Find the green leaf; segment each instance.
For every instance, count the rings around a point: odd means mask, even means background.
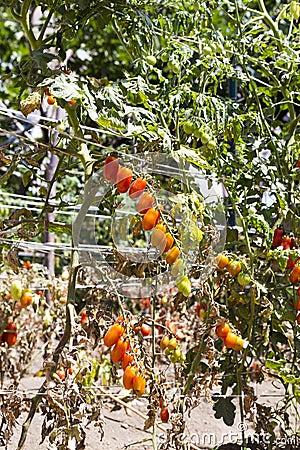
[[[232,426],[234,422],[235,416],[236,407],[235,406],[229,398],[225,398],[221,397],[215,402],[213,408],[215,412],[215,418],[218,418],[216,419],[222,418],[224,422],[227,426]],[[213,400],[217,400],[217,396],[213,396]]]
[[[204,169],[208,169],[211,167],[210,165],[204,157],[200,156],[200,154],[195,150],[185,146],[181,145],[180,150],[176,151],[173,151],[172,154],[173,158],[178,162],[183,159],[184,159],[190,162],[200,168]]]
[[[271,359],[267,359],[265,363],[265,366],[270,369],[277,371],[278,371],[285,365],[287,361],[283,359],[277,360],[278,361]]]
[[[61,223],[55,222],[49,222],[47,228],[49,232],[60,233],[65,233],[71,235],[72,233],[72,226],[68,224]]]

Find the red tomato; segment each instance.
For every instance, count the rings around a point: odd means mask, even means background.
[[[161,410],[160,414],[160,418],[162,422],[167,423],[169,419],[169,412],[167,407],[165,407]]]
[[[72,100],[68,101],[68,104],[73,105],[77,102],[76,101],[75,99],[70,99]]]
[[[129,197],[133,199],[137,198],[141,196],[145,188],[147,183],[145,179],[140,177],[131,184],[129,191]]]
[[[277,248],[278,247],[282,244],[283,234],[283,230],[280,228],[276,228],[278,229],[275,229],[273,237],[272,246],[273,247]]]
[[[147,192],[145,192],[139,200],[137,204],[137,210],[140,214],[144,214],[150,209],[154,202],[154,196],[151,194]]]
[[[140,303],[141,308],[146,309],[150,307],[151,303],[149,298],[142,298],[139,303]]]
[[[28,270],[31,268],[31,262],[29,261],[27,261],[23,263],[23,267]]]
[[[286,236],[284,236],[282,240],[281,246],[282,244],[283,248],[284,249],[290,249],[292,244],[292,239],[290,237]]]
[[[16,324],[12,322],[8,322],[3,333],[1,337],[1,341],[7,343],[8,347],[15,345],[17,338],[18,335],[17,328]]]
[[[117,189],[119,193],[126,193],[128,190],[130,186],[132,179],[132,170],[126,167],[119,167],[119,169],[117,175]]]
[[[82,311],[84,312],[81,312],[81,325],[84,325],[88,323],[89,321],[88,314],[87,316],[86,312]]]
[[[144,325],[143,323],[140,330],[143,336],[149,336],[151,333],[151,327],[148,325],[144,323]]]
[[[104,178],[112,183],[116,183],[118,170],[119,170],[119,163],[118,159],[112,156],[108,156],[105,161],[103,171]]]
[[[58,369],[56,372],[57,375],[62,381],[65,377],[65,371],[62,369]]]

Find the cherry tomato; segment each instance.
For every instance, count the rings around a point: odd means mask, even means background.
[[[52,97],[54,96],[49,95],[47,98],[47,101],[48,105],[54,105],[56,102],[56,98]]]
[[[138,370],[137,367],[132,366],[128,365],[125,370],[123,376],[123,382],[124,388],[129,390],[132,389],[133,389],[133,381],[136,375]]]
[[[227,335],[231,330],[231,329],[228,323],[227,322],[223,322],[223,323],[217,326],[216,329],[216,333],[218,337],[225,338]]]
[[[166,260],[167,264],[174,264],[174,263],[177,259],[180,253],[180,251],[178,247],[177,246],[173,246],[169,251],[166,256]]]
[[[147,192],[145,192],[139,200],[137,204],[137,210],[140,214],[144,214],[150,209],[154,202],[154,196],[151,194]]]
[[[117,175],[119,168],[119,163],[118,159],[112,156],[108,156],[105,161],[103,171],[104,178],[114,184],[117,180]]]
[[[237,344],[238,338],[238,336],[233,332],[229,331],[225,337],[224,340],[224,344],[226,347],[227,348],[235,348],[233,347]]]
[[[143,218],[142,221],[142,228],[145,230],[150,230],[156,225],[158,221],[160,216],[160,212],[157,210],[153,208],[150,208],[146,213]]]
[[[133,181],[129,189],[129,197],[133,199],[137,198],[141,196],[145,188],[147,183],[145,179],[143,178],[138,178],[137,180]]]
[[[128,366],[133,362],[134,358],[134,356],[128,353],[125,353],[125,354],[122,361],[122,368],[124,371],[127,367]]]
[[[151,327],[148,325],[144,323],[144,325],[143,323],[140,330],[143,336],[146,337],[144,336],[149,336],[151,333]]]
[[[274,232],[272,244],[272,247],[276,248],[280,246],[281,246],[283,237],[283,230],[280,228],[276,228]]]
[[[169,412],[167,407],[165,407],[161,410],[160,414],[160,418],[163,423],[167,423],[169,419]]]
[[[144,394],[146,386],[146,381],[144,377],[140,374],[138,374],[134,376],[133,381],[133,389],[137,396],[141,396]]]
[[[172,246],[174,242],[174,239],[172,235],[168,232],[165,236],[166,240],[166,245],[164,251],[166,254],[169,251]]]
[[[167,241],[165,235],[165,234],[161,229],[156,226],[151,235],[151,244],[155,247],[157,247],[161,254],[163,252],[166,246]]]
[[[8,322],[3,333],[1,337],[1,341],[7,343],[8,347],[15,345],[17,338],[18,335],[17,328],[16,324],[12,322]]]
[[[163,351],[164,350],[168,347],[170,339],[169,338],[166,334],[165,336],[163,336],[160,342],[160,347]]]
[[[297,284],[299,282],[300,278],[300,266],[296,264],[290,273],[289,277],[292,284]]]
[[[238,261],[230,261],[226,268],[231,275],[234,276],[238,275],[242,268],[241,265],[242,264]]]
[[[107,332],[104,337],[104,344],[108,347],[110,347],[116,344],[119,339],[124,332],[124,327],[117,323],[113,325],[112,325]]]
[[[126,340],[121,337],[116,343],[113,348],[111,352],[111,358],[112,362],[116,363],[121,361],[123,358],[128,348],[128,344]]]
[[[132,170],[126,167],[120,167],[117,174],[117,189],[119,193],[126,193],[128,190],[130,186],[132,179]]]
[[[216,259],[216,262],[219,269],[223,269],[227,266],[229,262],[229,258],[226,255],[222,254],[220,255],[218,255]]]

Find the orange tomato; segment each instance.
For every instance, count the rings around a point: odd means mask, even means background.
[[[50,94],[47,98],[47,101],[48,105],[54,105],[56,103],[56,99],[52,96]]]
[[[113,325],[112,325],[107,332],[104,337],[104,344],[108,347],[110,347],[117,343],[117,342],[121,336],[124,332],[124,327],[117,323]]]
[[[300,312],[297,316],[296,320],[298,325],[300,325]]]
[[[222,254],[220,255],[218,255],[216,259],[216,262],[219,269],[224,269],[229,263],[229,259],[226,255]]]
[[[281,246],[282,244],[283,249],[290,249],[292,244],[292,239],[288,236],[284,236],[282,240]]]
[[[128,190],[130,186],[132,179],[132,170],[126,167],[119,167],[117,174],[117,189],[119,193],[126,193]]]
[[[129,191],[129,196],[132,200],[141,196],[145,188],[147,183],[145,179],[141,177],[131,183],[131,185]]]
[[[227,336],[227,334],[232,330],[227,322],[224,322],[216,327],[216,332],[217,336],[223,338]]]
[[[160,418],[162,422],[167,423],[169,419],[169,412],[167,407],[165,407],[161,410],[160,414]]]
[[[116,363],[121,361],[123,358],[127,349],[128,349],[128,342],[122,338],[120,338],[116,343],[113,348],[111,352],[111,358],[112,362]]]
[[[29,260],[23,263],[23,267],[28,270],[31,268],[31,263]]]
[[[180,253],[179,247],[175,246],[169,250],[169,251],[166,256],[166,260],[167,264],[173,264],[177,259]]]
[[[122,361],[122,368],[124,371],[127,367],[128,366],[133,362],[134,358],[134,356],[128,353],[125,353],[125,354]]]
[[[68,101],[68,104],[73,105],[77,102],[76,101],[75,99],[70,99],[72,100]]]
[[[137,204],[137,210],[140,214],[144,214],[150,209],[154,202],[154,196],[151,194],[147,192],[145,192],[139,200]]]
[[[141,396],[144,394],[146,386],[146,381],[144,377],[140,374],[136,374],[133,379],[133,389],[135,393],[139,396]]]
[[[166,336],[163,336],[160,342],[160,347],[163,351],[164,350],[168,347],[170,341],[169,337],[165,335]]]
[[[64,369],[58,369],[56,372],[57,375],[62,381],[65,377],[65,373]]]
[[[290,273],[289,277],[292,284],[295,284],[299,282],[300,278],[300,266],[296,264]]]
[[[164,251],[165,253],[169,251],[172,246],[174,242],[174,239],[172,235],[169,232],[165,234],[166,241],[166,245]]]
[[[24,291],[20,300],[20,302],[21,306],[25,308],[29,306],[32,302],[32,294],[30,290],[25,290],[27,291]]]
[[[118,159],[112,156],[108,156],[105,161],[103,171],[103,175],[106,180],[112,183],[116,183],[118,170],[119,170],[119,163]]]
[[[238,275],[238,274],[241,270],[242,269],[241,264],[239,261],[230,261],[226,268],[231,275],[234,276]]]
[[[300,311],[300,298],[298,298],[295,306],[296,311]]]
[[[244,339],[243,341],[242,337],[239,336],[238,335],[237,340],[233,347],[232,346],[233,350],[239,351],[237,350],[242,350],[244,346]]]
[[[159,211],[154,209],[155,208],[150,208],[145,214],[142,220],[142,228],[145,230],[150,230],[156,225],[158,221],[160,216],[160,212]]]
[[[81,325],[84,325],[88,323],[89,321],[88,314],[87,316],[86,312],[82,311],[84,312],[81,312]]]
[[[229,331],[227,335],[225,336],[224,340],[224,344],[226,347],[227,348],[235,348],[233,347],[237,344],[238,338],[238,336],[233,332]]]
[[[132,389],[133,389],[133,381],[137,373],[137,367],[128,365],[125,370],[124,374],[123,375],[123,384],[124,388],[129,390]]]
[[[168,345],[168,350],[172,351],[176,349],[178,345],[176,338],[174,338],[174,337],[170,339]]]

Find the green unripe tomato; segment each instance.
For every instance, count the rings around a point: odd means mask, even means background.
[[[151,66],[155,66],[157,62],[157,60],[155,56],[153,55],[148,55],[146,58],[146,60],[147,64]]]
[[[187,135],[189,135],[193,134],[194,129],[193,125],[189,122],[185,122],[183,127],[184,131]]]
[[[240,272],[238,275],[237,280],[240,285],[244,287],[249,285],[251,283],[251,279],[250,275],[246,273]]]
[[[162,62],[167,62],[169,59],[169,57],[167,53],[165,52],[161,54],[161,58]]]
[[[215,150],[216,146],[217,146],[217,142],[214,140],[209,140],[207,144],[207,148],[210,150]]]
[[[13,280],[11,284],[10,290],[11,296],[13,300],[18,301],[20,300],[22,296],[23,288],[22,284],[20,280]]]
[[[290,11],[292,15],[295,20],[299,18],[300,14],[300,4],[298,2],[294,1],[292,1],[290,5]]]
[[[172,266],[171,270],[171,274],[172,276],[176,276],[179,275],[184,268],[183,260],[180,258],[178,258]]]
[[[206,56],[210,55],[212,52],[212,50],[210,46],[209,45],[205,45],[202,49],[202,53]]]
[[[179,74],[180,72],[180,66],[178,62],[168,61],[167,65],[170,71],[171,71],[176,74]]]
[[[210,141],[210,137],[208,133],[203,133],[200,138],[203,145],[207,144]]]
[[[186,276],[184,277],[179,279],[178,282],[176,279],[176,285],[178,289],[178,291],[182,293],[185,297],[188,297],[191,293],[192,288],[191,283],[188,277]]]
[[[182,356],[182,355],[181,351],[179,347],[177,347],[174,351],[173,355],[175,360],[177,361],[175,362],[179,362]]]

